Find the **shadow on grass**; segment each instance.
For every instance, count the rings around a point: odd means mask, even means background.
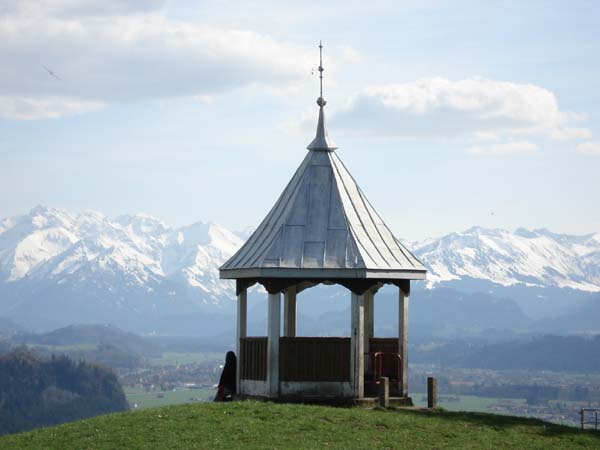
[[[587,435],[596,439],[600,442],[600,430],[587,429],[585,430],[571,426],[555,424],[538,419],[532,418],[499,415],[487,413],[465,412],[452,412],[436,410],[414,410],[398,408],[396,411],[406,414],[410,414],[422,416],[429,416],[448,421],[455,422],[469,423],[472,426],[477,426],[488,427],[500,431],[515,427],[525,427],[537,429],[540,435],[553,436],[569,435],[576,436]]]

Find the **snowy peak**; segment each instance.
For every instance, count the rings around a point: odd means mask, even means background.
[[[212,223],[198,222],[176,230],[170,241],[169,245],[165,247],[162,257],[162,266],[166,273],[189,286],[200,290],[204,293],[216,297],[223,295],[232,296],[232,285],[221,281],[219,277],[218,268],[237,251],[243,242],[240,237],[223,227]]]
[[[152,216],[141,213],[132,215],[124,215],[115,219],[115,223],[119,224],[128,234],[146,238],[151,237],[159,239],[172,230],[160,220]]]
[[[96,211],[87,210],[75,215],[59,210],[40,206],[33,209],[28,214],[2,220],[0,231],[0,281],[11,282],[26,280],[31,282],[52,281],[59,283],[69,282],[74,283],[100,276],[128,280],[128,284],[148,289],[148,284],[158,284],[166,282],[183,283],[190,288],[213,294],[210,301],[217,302],[219,296],[229,295],[230,286],[219,281],[217,268],[236,251],[242,243],[241,238],[223,227],[210,223],[198,223],[178,229],[173,229],[158,219],[146,214],[123,215],[113,220]]]
[[[32,209],[28,214],[4,219],[0,228],[0,281],[13,280],[21,278],[42,263],[63,252],[79,239],[73,232],[73,219],[69,214],[55,209],[39,206]]]
[[[600,278],[598,268],[600,257],[600,242],[597,238],[598,234],[579,236],[556,234],[544,229],[530,231],[520,228],[511,233],[505,230],[473,227],[461,233],[453,233],[414,247],[415,253],[429,268],[428,280],[430,284],[461,279],[467,277],[486,280],[506,286],[522,283],[527,285],[540,286],[566,287],[588,291],[600,291]]]

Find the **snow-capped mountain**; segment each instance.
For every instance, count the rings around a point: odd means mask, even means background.
[[[218,268],[242,243],[241,238],[223,227],[210,223],[198,223],[178,229],[173,229],[157,219],[145,214],[138,214],[110,219],[95,211],[86,211],[74,214],[52,208],[36,207],[27,214],[5,219],[0,222],[0,291],[0,316],[18,310],[20,315],[33,306],[32,297],[60,297],[60,301],[88,302],[90,312],[95,310],[97,301],[115,311],[159,314],[167,309],[177,310],[176,305],[183,311],[223,307],[226,299],[231,297],[233,290],[232,283],[219,281]]]
[[[234,283],[219,280],[217,268],[241,246],[249,231],[234,232],[212,223],[197,223],[176,229],[146,214],[127,215],[112,219],[94,211],[85,211],[75,214],[53,208],[35,207],[29,213],[0,220],[0,315],[29,324],[35,315],[38,324],[50,321],[54,324],[93,322],[129,323],[146,321],[179,314],[233,312]],[[544,229],[531,231],[520,229],[513,232],[475,227],[466,231],[407,245],[428,267],[428,288],[473,279],[502,286],[524,286],[566,288],[590,292],[600,292],[600,233],[578,236],[556,234]]]
[[[487,281],[504,286],[523,284],[528,286],[570,288],[583,291],[596,292],[600,291],[600,233],[578,236],[558,234],[542,229],[531,231],[520,228],[514,232],[498,229],[486,229],[479,227],[474,227],[460,233],[452,233],[440,238],[411,246],[415,253],[428,267],[428,282],[430,286],[445,282],[470,278]]]

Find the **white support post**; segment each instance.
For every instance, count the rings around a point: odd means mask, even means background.
[[[236,339],[236,353],[237,357],[236,378],[236,392],[239,396],[241,394],[240,389],[241,369],[242,357],[240,350],[241,346],[241,339],[247,337],[247,291],[245,289],[237,295],[237,316]]]
[[[364,317],[364,302],[365,296],[352,293],[351,298],[351,383],[353,390],[355,399],[363,399],[364,397]]]
[[[296,286],[291,286],[286,289],[284,295],[284,330],[283,335],[286,337],[296,337],[296,313],[297,309],[296,304]]]
[[[374,337],[374,290],[370,290],[365,293],[364,304],[364,324],[365,331],[364,336],[364,353],[369,355],[370,349],[370,339]],[[366,364],[370,364],[370,357],[366,359]]]
[[[402,371],[400,383],[400,389],[401,397],[408,397],[408,313],[410,289],[410,282],[408,279],[405,284],[399,290],[399,351],[401,358],[401,363]]]
[[[268,337],[267,360],[267,383],[270,397],[278,397],[279,393],[279,344],[281,321],[281,293],[272,294],[268,293]]]

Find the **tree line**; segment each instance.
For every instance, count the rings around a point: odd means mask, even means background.
[[[129,408],[124,392],[115,374],[110,370],[101,366],[84,362],[76,362],[65,356],[53,356],[49,358],[42,358],[24,349],[18,349],[0,357],[0,434],[14,433],[42,426],[48,426],[102,414],[123,411]]]

